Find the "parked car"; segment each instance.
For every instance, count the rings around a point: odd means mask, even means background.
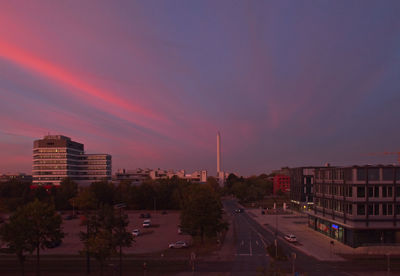
[[[284,236],[284,239],[290,242],[292,242],[292,243],[297,241],[297,239],[295,235],[291,234],[288,234]]]
[[[147,228],[151,226],[151,220],[149,219],[146,220],[145,219],[142,225],[143,225],[143,227]]]
[[[140,213],[140,218],[151,218],[151,217],[150,213],[145,213],[147,214],[142,213],[141,215]]]
[[[169,244],[169,248],[173,249],[174,247],[174,249],[177,248],[187,248],[188,246],[188,244],[184,241],[177,241],[177,242]]]
[[[52,241],[47,244],[46,247],[49,248],[54,248],[60,246],[62,242],[61,240],[55,240],[57,241]]]
[[[135,229],[132,231],[132,235],[136,237],[140,235],[140,230],[139,229]]]

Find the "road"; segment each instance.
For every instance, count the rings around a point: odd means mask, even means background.
[[[275,234],[268,231],[261,226],[245,212],[234,215],[231,227],[234,226],[236,237],[236,254],[235,259],[232,265],[232,275],[236,276],[243,275],[257,275],[257,271],[263,268],[268,268],[272,259],[266,255],[266,246],[274,243],[275,238]],[[290,257],[292,253],[296,253],[295,266],[296,272],[305,273],[309,275],[319,275],[324,274],[324,276],[333,275],[352,275],[348,273],[341,271],[341,263],[321,262],[309,256],[294,248],[282,239],[283,233],[277,232],[277,241],[279,245],[283,250],[286,255]],[[234,213],[235,209],[239,208],[235,200],[225,200],[224,205],[226,212]],[[275,265],[287,272],[292,271],[292,263],[290,259],[289,261],[276,262]]]

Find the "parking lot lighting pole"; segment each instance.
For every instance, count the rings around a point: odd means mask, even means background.
[[[122,221],[122,208],[126,207],[126,205],[125,203],[115,204],[114,207],[115,209],[119,209],[120,227],[120,231],[119,236],[120,234],[119,241],[119,268],[120,276],[122,276],[122,226],[123,228]]]
[[[90,274],[90,255],[88,246],[87,244],[86,258],[87,274]],[[87,231],[87,238],[89,241],[89,235],[90,235],[89,231],[90,229],[89,227],[88,214],[86,214]]]

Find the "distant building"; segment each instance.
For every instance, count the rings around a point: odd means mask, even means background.
[[[290,191],[290,176],[282,175],[275,175],[273,179],[273,194],[278,194],[276,193],[280,190],[285,193]]]
[[[400,243],[400,166],[390,166],[379,165],[373,166],[331,167],[315,168],[315,187],[314,208],[308,212],[309,216],[308,223],[309,227],[341,242],[350,246],[355,247],[371,244],[387,244]]]
[[[13,179],[18,181],[23,182],[31,183],[32,181],[32,175],[28,175],[24,173],[8,174],[8,173],[6,174],[1,174],[0,177],[0,182],[5,182],[13,180]]]
[[[145,169],[137,168],[139,169],[131,170],[119,169],[116,173],[113,178],[113,181],[116,182],[127,181],[133,184],[137,184],[138,185],[142,184],[145,180],[150,179],[150,174],[151,170],[149,169]]]
[[[68,177],[75,181],[80,185],[89,185],[94,181],[111,180],[111,155],[107,154],[85,154],[83,144],[73,141],[68,137],[60,135],[47,135],[42,139],[34,141],[33,150],[33,168],[32,173],[34,186],[38,186],[42,185],[47,186],[52,185],[56,186],[60,184],[63,179]]]
[[[195,183],[203,183],[207,182],[207,170],[195,171],[190,174],[186,174],[185,170],[180,170],[176,171],[172,170],[164,170],[159,168],[154,170],[148,169],[139,169],[133,170],[128,170],[122,169],[117,172],[112,180],[119,182],[123,180],[127,180],[134,184],[141,184],[147,179],[157,180],[158,179],[167,179],[171,178],[175,176]]]

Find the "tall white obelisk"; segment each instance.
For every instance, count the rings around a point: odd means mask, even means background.
[[[218,178],[220,176],[221,168],[221,139],[220,134],[221,133],[217,132],[217,174]]]
[[[225,174],[222,170],[221,165],[221,137],[219,132],[217,132],[217,177],[220,187],[223,187],[225,182]]]

